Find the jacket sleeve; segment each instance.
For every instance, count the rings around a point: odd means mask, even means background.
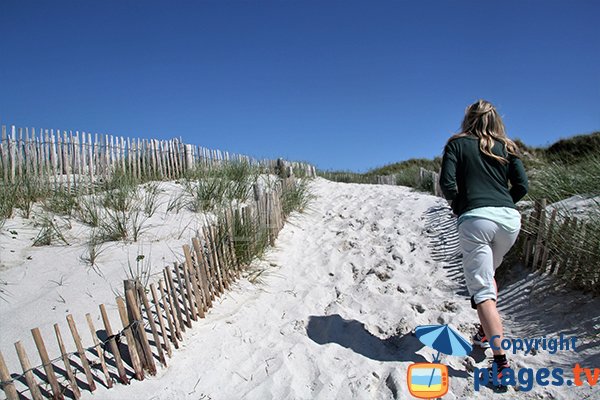
[[[453,201],[456,197],[458,193],[456,181],[457,155],[457,149],[454,142],[451,142],[446,145],[443,157],[439,183],[445,198],[450,201]]]
[[[516,203],[520,200],[527,194],[528,190],[528,178],[526,173],[522,162],[519,158],[514,156],[509,156],[509,179],[511,186],[510,190],[510,194],[514,203]]]

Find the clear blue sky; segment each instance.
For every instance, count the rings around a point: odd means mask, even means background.
[[[432,157],[441,154],[445,140],[458,129],[465,106],[480,97],[493,101],[504,116],[510,137],[517,137],[531,145],[547,145],[560,138],[600,129],[600,2],[592,0],[548,1],[276,1],[40,1],[0,0],[0,123],[155,138],[181,137],[189,143],[262,157],[282,157],[313,162],[318,168],[363,170],[414,157]]]

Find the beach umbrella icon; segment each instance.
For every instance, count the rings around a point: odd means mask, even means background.
[[[456,356],[467,356],[472,350],[472,345],[455,330],[446,324],[447,325],[430,325],[418,326],[415,330],[415,334],[420,341],[425,345],[439,352],[436,354],[434,362],[438,362],[440,353]]]
[[[434,359],[434,363],[438,362],[440,353],[456,356],[467,356],[472,350],[472,345],[455,330],[446,324],[447,325],[430,325],[418,326],[415,330],[415,334],[420,341],[425,345],[438,351],[438,352]],[[435,370],[433,370],[429,381],[429,386],[431,386]]]

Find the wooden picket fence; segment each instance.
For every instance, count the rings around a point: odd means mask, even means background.
[[[260,160],[244,155],[206,148],[197,145],[185,144],[181,139],[163,140],[127,138],[104,134],[48,129],[23,128],[3,125],[0,144],[0,179],[13,183],[23,176],[50,177],[70,189],[93,182],[100,178],[109,176],[116,170],[123,171],[138,179],[145,177],[157,180],[178,178],[198,166],[212,166],[231,161],[242,161],[254,165],[275,167],[276,160]],[[290,164],[298,176],[315,176],[316,172],[315,167],[307,163],[294,162]]]
[[[378,175],[377,177],[376,175],[377,183],[377,184],[392,185],[396,185],[396,176],[394,175]]]
[[[418,187],[426,188],[432,192],[436,196],[442,196],[442,192],[439,183],[439,173],[421,167],[419,170],[419,179],[417,183]]]
[[[80,398],[82,390],[95,391],[97,382],[111,389],[116,381],[127,385],[131,379],[143,380],[146,374],[154,375],[157,370],[157,362],[166,367],[168,358],[180,345],[185,333],[197,322],[205,318],[214,301],[233,285],[248,266],[239,260],[248,259],[243,252],[253,254],[251,248],[261,239],[273,244],[284,223],[282,200],[287,190],[293,190],[296,180],[287,173],[282,173],[283,177],[271,192],[266,193],[256,190],[254,200],[248,205],[225,209],[219,222],[202,228],[201,236],[191,238],[191,243],[183,246],[184,259],[164,268],[161,279],[144,287],[139,280],[124,281],[124,297],[116,297],[121,329],[114,329],[117,325],[109,319],[105,304],[98,305],[104,331],[96,330],[91,314],[86,314],[87,326],[93,339],[92,343],[84,344],[73,315],[65,317],[77,351],[67,352],[63,335],[58,324],[54,324],[54,332],[42,332],[38,327],[31,330],[41,364],[33,366],[22,340],[15,342],[15,348],[23,371],[10,373],[0,350],[0,379],[7,399]],[[55,339],[61,354],[52,355],[47,352],[46,344]],[[84,379],[76,379],[76,370],[83,371]],[[253,232],[252,236],[238,236],[240,232]],[[240,225],[249,229],[239,230]]]
[[[559,211],[555,208],[549,214],[546,209],[547,201],[544,199],[536,201],[534,211],[524,217],[523,224],[518,242],[520,252],[526,265],[535,270],[557,276],[570,286],[579,289],[587,290],[600,295],[600,232],[598,225],[573,217],[560,215]]]

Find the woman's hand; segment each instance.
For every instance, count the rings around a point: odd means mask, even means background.
[[[456,218],[457,218],[457,214],[455,214],[453,208],[452,209],[453,200],[447,200],[448,204],[450,207],[452,211],[452,216]]]

